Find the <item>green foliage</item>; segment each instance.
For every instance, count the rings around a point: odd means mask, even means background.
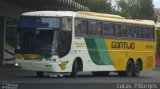
[[[154,9],[153,0],[115,0],[113,1],[116,1],[117,5],[118,6],[112,6],[112,2],[113,0],[73,0],[83,5],[88,7],[91,10],[89,11],[98,12],[105,13],[114,14],[118,14],[126,18],[131,19],[145,19],[154,20],[157,18],[154,15]]]
[[[121,15],[127,18],[138,19],[148,19],[153,20],[155,19],[154,14],[154,8],[153,1],[151,0],[117,0],[118,10],[118,11],[120,14]]]
[[[90,11],[104,13],[113,13],[111,5],[111,2],[108,0],[73,0],[83,5],[88,7],[90,10]]]

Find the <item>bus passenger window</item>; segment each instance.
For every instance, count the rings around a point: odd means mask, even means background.
[[[89,21],[88,26],[88,34],[91,35],[101,35],[101,23],[99,22],[93,21]]]
[[[102,26],[101,22],[96,22],[96,23],[95,27],[96,25],[95,31],[96,35],[101,35],[101,32]]]
[[[135,34],[135,38],[139,38],[140,37],[139,34],[139,26],[134,26]]]
[[[75,19],[75,34],[78,35],[86,35],[87,33],[87,21],[79,19]]]
[[[127,26],[128,32],[128,37],[131,38],[135,38],[136,36],[134,26],[130,25]]]
[[[127,32],[126,25],[124,24],[117,24],[116,27],[116,36],[119,37],[127,37]]]
[[[154,39],[154,35],[155,33],[154,34],[154,30],[155,32],[154,27],[149,27],[150,32],[149,33],[149,37],[150,39]]]
[[[114,36],[114,24],[112,23],[107,22],[103,22],[102,27],[102,36]]]
[[[139,27],[137,26],[132,25],[128,25],[127,27],[128,33],[128,37],[131,38],[138,38],[139,36]]]
[[[140,27],[140,38],[146,38],[144,39],[149,38],[149,29],[146,28],[148,27]]]
[[[144,31],[143,27],[140,27],[140,38],[144,38],[144,34],[145,36]]]
[[[145,32],[144,30],[145,34],[145,38],[149,39],[149,27],[145,27]]]

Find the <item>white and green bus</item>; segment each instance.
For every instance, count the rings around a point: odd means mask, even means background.
[[[31,71],[35,71],[40,78],[45,72],[62,73],[71,73],[71,76],[76,77],[79,71],[86,72],[91,72],[95,75],[107,75],[113,71],[117,72],[121,75],[132,76],[139,76],[141,70],[152,70],[155,66],[156,43],[155,36],[155,22],[148,20],[129,20],[117,15],[106,14],[90,12],[85,12],[81,11],[77,12],[67,11],[36,11],[34,12],[26,12],[21,15],[20,22],[18,28],[17,42],[16,53],[16,65],[21,67],[22,69]]]

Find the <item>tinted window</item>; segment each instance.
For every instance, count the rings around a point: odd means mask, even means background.
[[[114,36],[114,24],[109,22],[103,22],[102,27],[102,36]]]
[[[101,22],[95,21],[89,21],[88,24],[88,34],[91,35],[101,35],[101,31],[102,25],[101,27]]]
[[[87,33],[87,21],[79,19],[76,19],[75,22],[75,34],[78,35],[86,35]]]
[[[59,28],[60,26],[60,20],[62,19],[59,18],[47,17],[48,18],[44,17],[21,17],[20,23],[20,27],[33,28]]]
[[[141,26],[140,29],[140,38],[149,38],[149,31],[148,27]]]
[[[126,25],[124,24],[116,24],[116,36],[119,37],[127,37],[127,32]]]
[[[154,39],[154,38],[155,34],[154,36],[155,32],[153,31],[155,31],[154,27],[150,27],[150,33],[149,38]]]
[[[139,36],[139,27],[134,25],[128,25],[127,27],[128,33],[128,37],[131,38],[138,38]]]

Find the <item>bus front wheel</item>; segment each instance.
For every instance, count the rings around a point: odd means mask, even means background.
[[[71,75],[71,77],[76,78],[77,78],[78,68],[78,64],[76,59],[73,64]]]

